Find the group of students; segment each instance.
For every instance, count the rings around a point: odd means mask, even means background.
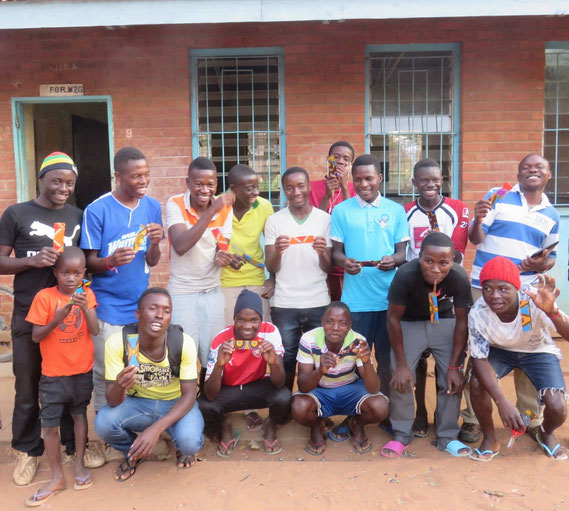
[[[560,353],[548,330],[569,338],[569,322],[554,302],[559,293],[552,278],[542,274],[554,265],[560,218],[543,191],[551,176],[547,160],[532,153],[519,162],[518,182],[511,190],[493,189],[476,204],[472,222],[465,203],[441,195],[443,176],[437,161],[427,159],[416,163],[412,177],[419,198],[404,207],[378,193],[383,177],[378,160],[370,155],[355,156],[352,145],[342,141],[332,144],[327,158],[332,163],[323,180],[311,182],[304,168],[290,167],[281,178],[287,206],[275,213],[270,203],[259,196],[258,178],[250,167],[236,164],[228,174],[229,192],[216,196],[217,170],[208,158],[198,157],[189,166],[186,191],[167,200],[166,220],[170,249],[168,289],[149,287],[150,268],[159,262],[164,235],[160,203],[146,195],[151,173],[145,156],[135,148],[121,148],[114,157],[116,187],[81,211],[67,203],[76,183],[78,170],[69,155],[54,152],[43,161],[38,176],[38,198],[8,207],[0,220],[0,274],[15,274],[12,328],[16,384],[12,446],[18,454],[14,482],[24,486],[32,481],[45,446],[53,478],[25,502],[36,507],[65,488],[59,443],[74,457],[76,491],[93,485],[89,469],[103,465],[112,447],[125,455],[115,472],[116,481],[127,481],[157,445],[163,432],[170,434],[179,468],[191,467],[206,435],[217,444],[217,456],[230,457],[241,436],[232,426],[228,413],[244,410],[248,429],[261,431],[267,455],[283,451],[276,432],[291,417],[311,430],[306,452],[318,456],[324,452],[327,440],[350,440],[356,453],[366,453],[372,448],[363,426],[376,423],[393,435],[380,451],[386,457],[400,457],[415,436],[428,436],[425,390],[426,360],[432,353],[437,373],[436,446],[452,455],[490,462],[500,451],[492,420],[492,399],[505,425],[518,433],[530,425],[545,453],[557,460],[568,458],[553,432],[565,421],[565,385],[559,363]],[[515,369],[518,409],[503,394],[496,381]],[[104,443],[87,442],[86,409],[93,393],[95,430]],[[468,238],[477,246],[471,279],[461,265]],[[462,429],[458,425],[467,343],[470,350]],[[474,452],[462,442],[477,442],[482,430],[483,440]],[[337,414],[347,418],[336,426],[329,418]],[[61,240],[56,232],[63,222],[65,235]],[[267,408],[264,421],[256,411]],[[377,370],[370,358],[374,350]]]

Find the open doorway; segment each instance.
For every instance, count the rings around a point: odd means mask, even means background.
[[[111,184],[112,124],[110,104],[110,97],[103,100],[99,97],[92,101],[89,97],[76,98],[14,98],[15,106],[15,146],[19,180],[18,187],[18,200],[29,200],[37,195],[37,174],[45,156],[54,151],[62,151],[70,155],[76,163],[79,173],[75,192],[68,202],[83,209],[99,196],[111,190]]]

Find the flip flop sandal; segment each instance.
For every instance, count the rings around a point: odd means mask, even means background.
[[[93,485],[93,481],[90,474],[88,475],[83,477],[77,476],[75,478],[73,489],[78,491],[87,489]]]
[[[372,450],[373,447],[369,439],[356,440],[352,435],[351,437],[351,441],[353,449],[357,454],[364,454]],[[364,448],[360,447],[366,443],[366,442],[369,443],[367,447]]]
[[[538,430],[535,437],[537,442],[548,457],[558,461],[568,460],[568,453],[564,453],[558,457],[555,456],[555,453],[563,446],[559,443],[551,450],[541,439],[541,435]]]
[[[309,441],[307,445],[304,448],[305,451],[310,454],[314,456],[321,456],[323,453],[325,449],[319,452],[316,452],[310,449],[309,446],[312,446],[316,448],[319,448],[326,445],[326,444],[325,440],[321,440],[323,441],[315,442]]]
[[[191,468],[194,464],[198,461],[194,455],[185,455],[187,456],[182,455],[178,450],[176,453],[176,464],[177,468],[183,470]],[[191,457],[192,459],[193,457],[194,463],[190,463],[190,462]],[[181,463],[183,466],[179,466]]]
[[[413,432],[415,437],[421,438],[425,438],[429,437],[428,424],[417,425],[413,424],[412,429]]]
[[[227,443],[222,442],[221,440],[216,452],[217,456],[224,458],[229,458],[233,454],[236,447],[239,441],[241,435],[238,430],[234,430],[232,439]],[[221,450],[223,447],[223,451]]]
[[[283,449],[281,445],[279,443],[279,447],[275,450],[268,450],[271,449],[280,442],[276,439],[272,442],[265,438],[263,440],[264,444],[264,450],[266,454],[270,455],[274,455],[280,453]]]
[[[125,458],[119,465],[117,469],[115,470],[114,475],[115,481],[122,483],[126,481],[132,477],[136,472],[137,468],[145,459],[137,459],[132,465],[129,458]],[[117,470],[121,469],[121,473],[117,476]],[[126,475],[126,477],[122,478],[120,476]]]
[[[392,458],[399,458],[408,447],[400,442],[395,440],[391,440],[386,443],[381,449],[380,454],[385,457]],[[393,455],[387,452],[388,450],[396,453]]]
[[[44,504],[48,500],[55,495],[63,491],[63,489],[55,490],[51,492],[46,492],[42,493],[40,488],[31,496],[25,502],[28,507],[38,507]]]
[[[488,449],[488,450],[481,451],[475,447],[474,452],[469,453],[467,457],[475,461],[484,462],[489,462],[493,460],[499,453],[499,451],[493,451]],[[480,456],[485,456],[487,455],[491,455],[487,458],[483,458]]]
[[[257,412],[252,412],[245,415],[246,421],[246,426],[247,430],[251,432],[255,432],[260,431],[263,427],[263,423],[264,423],[263,419],[259,416]]]
[[[462,457],[469,456],[473,450],[461,442],[457,440],[452,440],[445,447],[444,451],[449,453],[452,457]],[[461,454],[459,451],[467,448],[468,452]]]
[[[340,424],[328,432],[328,436],[332,441],[337,442],[343,442],[349,438],[349,427],[346,425]]]

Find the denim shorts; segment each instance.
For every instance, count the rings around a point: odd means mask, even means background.
[[[40,416],[42,427],[55,427],[59,426],[61,417],[63,413],[64,408],[68,406],[69,412],[73,415],[85,415],[87,407],[91,399],[91,395],[93,390],[93,374],[90,370],[89,372],[70,376],[50,377],[42,375],[39,384],[39,399],[41,407]]]
[[[374,394],[370,394],[367,390],[363,379],[359,379],[352,383],[333,388],[318,387],[307,393],[296,392],[295,395],[306,395],[312,397],[317,403],[319,417],[328,417],[336,415],[347,415],[349,416],[361,414],[361,406],[366,399],[372,396],[381,396],[388,400],[381,392]]]
[[[553,389],[565,392],[566,388],[559,360],[555,355],[548,353],[533,353],[517,352],[505,350],[491,346],[489,352],[488,361],[496,373],[499,380],[511,372],[513,369],[518,368],[525,373],[537,390],[539,397],[538,399],[540,406],[543,405],[542,396],[547,389]]]

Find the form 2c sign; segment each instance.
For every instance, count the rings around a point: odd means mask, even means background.
[[[40,87],[40,96],[82,96],[84,93],[84,89],[83,84],[41,84]]]

